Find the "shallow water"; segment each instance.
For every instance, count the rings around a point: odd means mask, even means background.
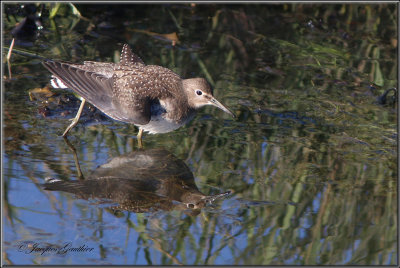
[[[391,90],[385,98],[384,92],[397,86],[397,10],[395,4],[367,5],[308,5],[304,4],[248,5],[74,5],[84,18],[79,19],[71,5],[61,4],[53,20],[47,17],[56,10],[55,4],[38,5],[35,15],[42,11],[42,30],[30,40],[17,40],[11,59],[11,80],[4,64],[3,119],[3,235],[3,263],[8,264],[53,264],[208,265],[397,265],[397,98]],[[144,150],[137,149],[135,126],[113,121],[88,104],[79,123],[71,132],[68,143],[60,136],[79,107],[79,100],[69,91],[46,89],[50,76],[38,57],[80,62],[84,60],[117,61],[123,43],[128,43],[146,63],[165,66],[185,77],[205,77],[213,84],[215,97],[235,112],[236,120],[214,107],[202,108],[191,123],[171,133],[144,136]],[[14,23],[23,19],[23,10],[7,3],[4,10],[4,44],[9,44]],[[105,182],[95,176],[111,166],[117,169],[107,169],[107,176],[122,178],[131,184],[114,183],[109,193]],[[228,191],[232,192],[195,207],[186,198],[192,194],[205,198]],[[61,188],[49,190],[45,179],[63,184]],[[150,157],[155,149],[167,152],[162,158]],[[170,156],[173,162],[155,168],[153,164],[168,160]]]

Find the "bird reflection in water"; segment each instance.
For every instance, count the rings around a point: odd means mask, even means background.
[[[107,163],[100,166],[96,169],[85,179],[80,171],[79,164],[75,156],[77,167],[79,180],[68,181],[50,178],[46,178],[46,182],[43,185],[45,190],[69,192],[74,194],[79,198],[87,200],[89,199],[106,200],[117,205],[110,207],[114,210],[120,210],[131,211],[137,213],[149,212],[161,210],[169,211],[172,210],[184,210],[188,212],[192,215],[197,215],[204,206],[213,202],[217,199],[230,194],[230,191],[214,195],[208,196],[199,191],[195,183],[193,174],[184,162],[165,149],[153,149],[135,151],[113,158]],[[67,141],[70,146],[73,146]],[[75,149],[72,148],[75,154]]]

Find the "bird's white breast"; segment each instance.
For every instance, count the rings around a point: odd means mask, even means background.
[[[173,131],[184,125],[184,123],[180,123],[180,124],[165,118],[161,115],[156,115],[158,116],[152,116],[151,119],[148,124],[144,125],[138,125],[139,127],[145,131],[151,133],[149,134],[161,133],[165,133]]]

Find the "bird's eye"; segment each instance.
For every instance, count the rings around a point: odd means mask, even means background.
[[[196,94],[200,96],[201,94],[202,96],[202,91],[200,90],[196,90]]]

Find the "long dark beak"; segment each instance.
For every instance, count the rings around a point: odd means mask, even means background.
[[[210,100],[209,104],[219,108],[220,109],[229,114],[233,117],[235,118],[236,117],[235,114],[213,97]]]

